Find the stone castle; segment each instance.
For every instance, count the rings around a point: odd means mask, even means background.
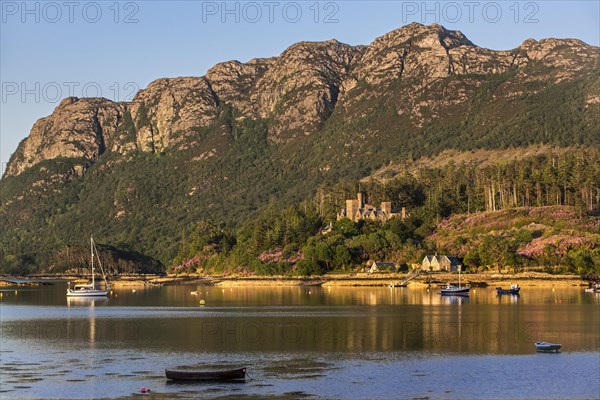
[[[402,207],[401,212],[397,213],[392,212],[392,202],[381,202],[379,209],[366,203],[364,193],[359,192],[356,199],[346,199],[346,207],[341,210],[337,215],[337,219],[347,218],[355,222],[364,219],[379,220],[377,221],[385,222],[394,217],[398,217],[405,219],[407,215],[405,207]]]

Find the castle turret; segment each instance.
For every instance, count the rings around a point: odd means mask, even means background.
[[[359,208],[359,200],[346,200],[346,217],[354,221]]]
[[[392,213],[392,206],[391,202],[382,202],[380,208],[381,206],[381,211],[387,216],[385,217],[390,217]]]

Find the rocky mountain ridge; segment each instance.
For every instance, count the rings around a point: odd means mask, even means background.
[[[230,61],[215,65],[202,77],[160,78],[139,92],[130,103],[120,103],[98,98],[68,98],[62,101],[50,116],[38,120],[9,161],[5,176],[15,176],[44,160],[63,158],[83,160],[89,165],[106,152],[128,155],[138,152],[159,152],[197,147],[203,150],[204,157],[218,156],[230,145],[231,125],[221,117],[230,112],[234,121],[261,119],[268,121],[268,139],[273,144],[284,143],[319,132],[324,123],[337,111],[348,120],[361,118],[366,111],[359,106],[361,102],[384,96],[390,86],[398,85],[402,100],[395,104],[395,113],[417,131],[428,122],[465,105],[471,94],[461,86],[465,81],[476,89],[484,84],[478,77],[514,72],[510,80],[500,83],[491,100],[517,98],[526,92],[533,93],[553,84],[570,81],[598,70],[600,57],[598,48],[574,39],[527,40],[518,48],[508,51],[495,51],[477,47],[459,31],[450,31],[436,24],[425,26],[414,23],[383,35],[367,46],[352,46],[333,40],[322,42],[303,42],[292,45],[279,56],[266,59],[253,59],[246,63]],[[587,104],[596,107],[600,102],[600,85],[597,78],[586,94]],[[209,127],[215,128],[207,134],[202,133]],[[368,134],[378,135],[374,127]],[[452,83],[445,80],[450,77],[456,78]]]

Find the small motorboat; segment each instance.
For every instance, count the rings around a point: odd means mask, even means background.
[[[199,371],[177,370],[165,370],[166,377],[168,380],[194,382],[238,382],[245,381],[246,373],[246,368],[240,368],[240,369],[217,371]]]
[[[515,284],[511,284],[510,287],[510,289],[503,289],[500,287],[498,287],[496,288],[498,296],[499,295],[508,294],[515,295],[519,295],[520,289],[520,287],[519,286]]]
[[[540,341],[541,342],[535,342],[536,350],[536,351],[541,352],[543,352],[558,353],[562,347],[561,344],[557,344]]]

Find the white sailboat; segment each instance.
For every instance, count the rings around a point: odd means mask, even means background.
[[[461,287],[461,269],[459,265],[459,278],[458,287],[455,286],[450,284],[447,285],[446,288],[441,289],[440,294],[443,295],[453,295],[468,296],[470,288],[468,287]]]
[[[85,284],[76,284],[72,290],[69,283],[69,287],[67,290],[67,297],[83,297],[106,296],[108,295],[110,289],[106,279],[102,265],[93,238],[90,238],[91,258],[91,283]],[[101,289],[96,283],[95,277],[94,256],[96,256],[102,273],[105,285],[105,289]]]

